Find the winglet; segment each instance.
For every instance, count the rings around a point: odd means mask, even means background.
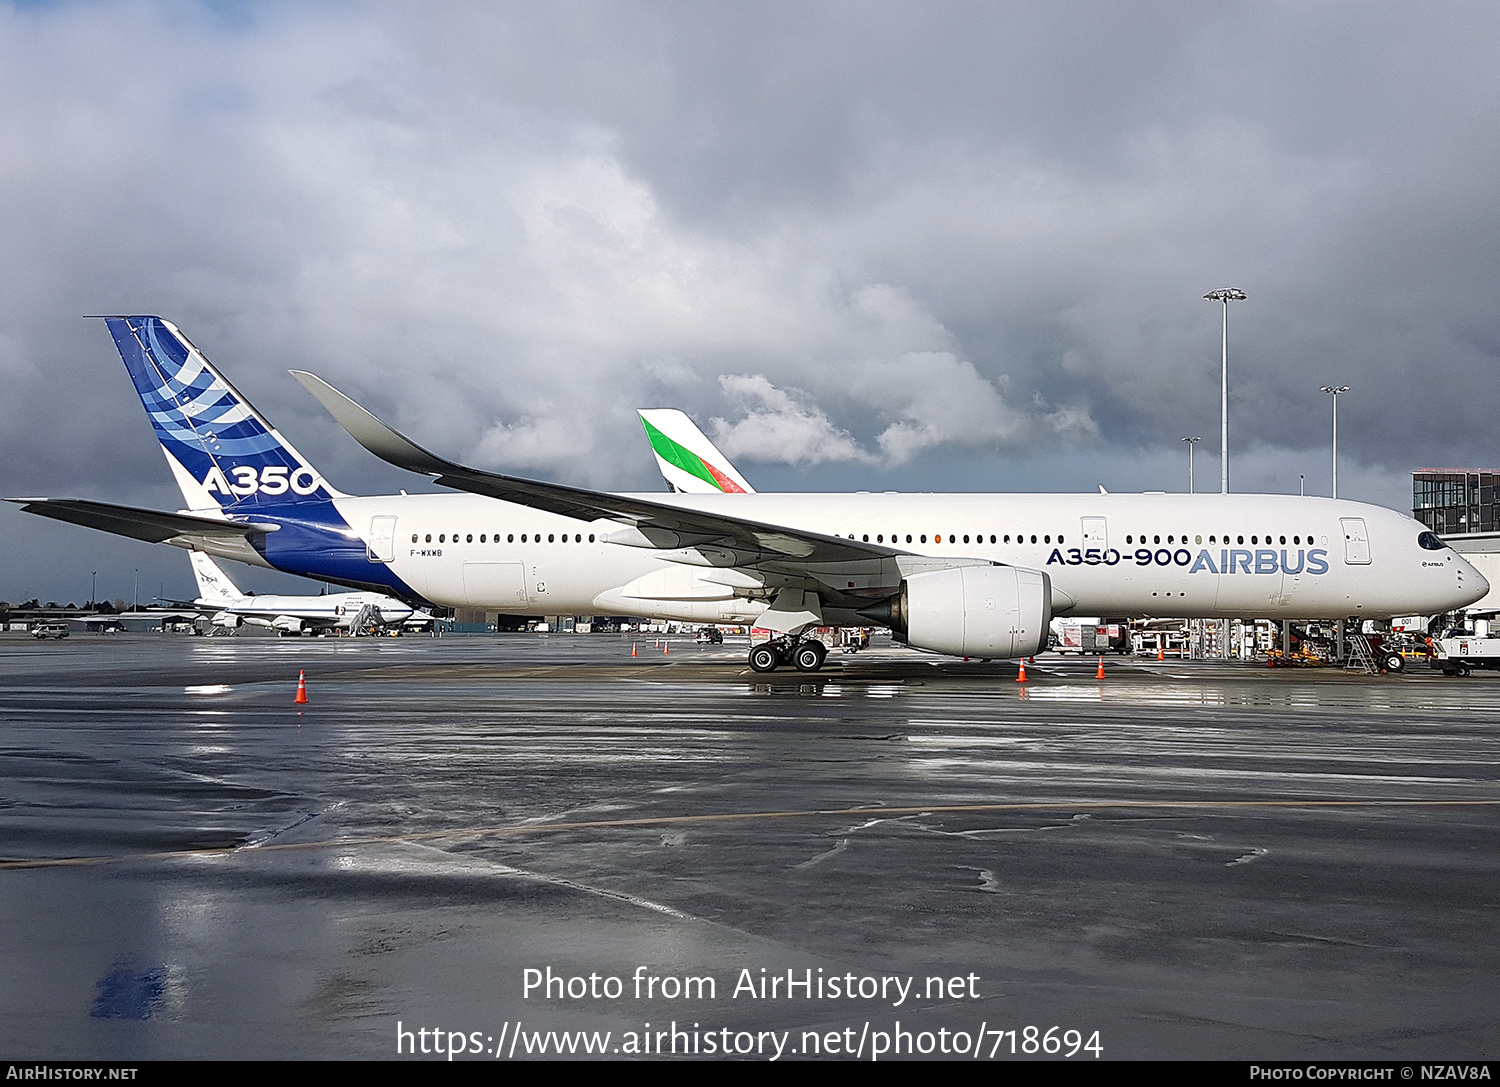
[[[429,476],[443,475],[461,467],[440,458],[412,442],[325,381],[310,372],[291,369],[290,374],[303,385],[356,441],[376,456],[398,467]]]

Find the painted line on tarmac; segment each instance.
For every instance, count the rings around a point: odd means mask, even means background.
[[[340,838],[311,842],[258,844],[113,855],[0,861],[0,870],[103,865],[139,861],[222,857],[251,853],[333,850],[370,845],[414,843],[585,830],[759,821],[763,820],[865,816],[914,816],[947,814],[1073,810],[1236,810],[1314,808],[1389,808],[1412,807],[1453,808],[1500,806],[1500,800],[1338,800],[1278,799],[1229,801],[1125,801],[1030,802],[953,805],[790,810],[526,823],[489,827],[451,829],[407,834]]]

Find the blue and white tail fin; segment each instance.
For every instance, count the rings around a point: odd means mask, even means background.
[[[341,496],[208,361],[174,325],[158,316],[108,316],[106,323],[139,394],[170,467],[190,510],[246,509],[260,506],[319,501]]]
[[[212,605],[227,606],[244,599],[245,595],[232,581],[224,571],[205,553],[195,550],[190,552],[190,559],[199,589],[201,603]]]

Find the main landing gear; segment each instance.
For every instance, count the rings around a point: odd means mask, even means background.
[[[815,672],[821,669],[826,658],[826,648],[822,642],[816,639],[803,639],[784,636],[751,647],[748,660],[750,666],[755,672],[767,673],[789,663],[802,672]]]

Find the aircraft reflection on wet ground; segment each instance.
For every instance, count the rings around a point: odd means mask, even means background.
[[[673,645],[671,655],[631,658],[628,636],[531,636],[332,642],[124,637],[0,645],[1,815],[5,1051],[33,1058],[395,1056],[397,1022],[496,1036],[501,1024],[623,1032],[670,1020],[743,1030],[842,1030],[901,1019],[913,1030],[1065,1026],[1099,1034],[1105,1057],[1476,1058],[1494,1054],[1500,1033],[1487,996],[1500,960],[1492,935],[1500,878],[1500,722],[1492,679],[1270,671],[1241,665],[1112,660],[1101,684],[1090,661],[1043,656],[1018,685],[1014,665],[966,663],[887,649],[832,659],[816,680],[749,673],[740,646]],[[977,978],[977,996],[905,1006],[730,998],[741,969]],[[717,999],[660,1001],[523,997],[522,971],[547,966],[565,976],[696,975],[719,979]],[[298,670],[306,670],[311,702],[291,704]]]

